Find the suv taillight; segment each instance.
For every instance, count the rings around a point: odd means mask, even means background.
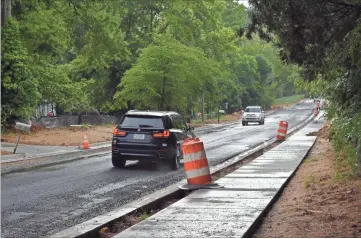
[[[126,136],[126,132],[124,131],[122,131],[117,128],[115,128],[113,132],[113,136],[119,136],[123,137]]]
[[[159,133],[153,133],[153,138],[168,138],[170,135],[170,131],[168,130],[163,131],[165,132]]]

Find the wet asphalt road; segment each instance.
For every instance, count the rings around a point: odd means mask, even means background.
[[[183,169],[172,171],[165,165],[151,166],[134,162],[127,163],[126,169],[116,169],[111,166],[110,154],[100,157],[88,158],[53,166],[44,167],[25,172],[11,173],[1,177],[1,231],[2,237],[45,237],[112,210],[126,203],[183,179],[185,177]],[[276,136],[279,120],[287,120],[291,129],[306,119],[312,113],[313,101],[308,101],[266,117],[265,125],[252,125],[246,126],[236,125],[201,136],[206,148],[207,155],[210,165],[215,165],[224,161],[229,158]]]

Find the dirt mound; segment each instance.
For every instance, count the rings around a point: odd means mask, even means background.
[[[330,138],[329,135],[330,137],[329,132],[329,125],[326,125],[318,131],[312,132],[306,135],[309,136],[318,136],[320,138],[324,139],[328,139]]]
[[[7,151],[1,150],[1,155],[9,155],[13,153]]]
[[[37,145],[42,145],[65,146],[77,146],[82,144],[84,136],[85,128],[62,128],[46,129],[42,129],[35,132],[27,133],[23,133],[20,139],[20,144]],[[112,138],[114,126],[110,125],[111,126],[97,126],[91,127],[86,130],[87,136],[90,144],[95,143],[110,141]],[[2,135],[1,141],[6,142],[12,143],[16,143],[17,139],[17,133],[8,133]]]

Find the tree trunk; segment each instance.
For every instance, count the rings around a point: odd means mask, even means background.
[[[149,33],[150,39],[152,37],[153,27],[153,20],[154,18],[153,11],[151,8],[150,13],[150,20]]]
[[[165,89],[166,77],[164,76],[162,81],[162,85],[161,98],[161,110],[165,110],[166,106],[165,108]]]
[[[1,8],[1,26],[3,26],[6,22],[9,17],[11,17],[11,0],[2,0],[1,3],[2,7]]]
[[[205,110],[204,109],[204,91],[202,94],[202,113],[201,111],[202,115],[201,114],[202,117],[202,122],[204,122],[204,114]]]

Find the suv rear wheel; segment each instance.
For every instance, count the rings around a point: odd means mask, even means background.
[[[170,157],[168,158],[170,166],[172,170],[178,170],[180,167],[180,157],[178,156],[176,147],[172,147],[170,154]]]
[[[112,163],[114,167],[119,168],[124,168],[124,167],[126,163],[126,159],[125,159],[120,156],[116,155],[112,155]]]

